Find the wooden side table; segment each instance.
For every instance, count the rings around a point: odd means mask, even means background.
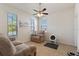
[[[39,43],[44,42],[44,36],[42,35],[31,35],[31,41]]]

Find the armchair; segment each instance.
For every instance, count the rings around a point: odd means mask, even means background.
[[[0,55],[3,56],[35,56],[36,54],[36,47],[32,45],[27,45],[23,43],[16,45],[13,44],[8,38],[3,35],[0,34]]]

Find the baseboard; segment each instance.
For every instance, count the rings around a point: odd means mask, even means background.
[[[63,43],[59,42],[59,44],[71,46],[77,48],[77,46],[72,45]]]

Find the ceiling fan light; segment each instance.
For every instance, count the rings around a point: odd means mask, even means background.
[[[38,12],[37,16],[39,17],[43,16],[43,14],[39,14]]]

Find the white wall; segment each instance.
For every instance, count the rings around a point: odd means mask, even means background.
[[[75,36],[77,40],[77,50],[79,53],[79,3],[75,4],[75,20],[74,18],[75,22]]]
[[[7,13],[10,12],[14,13],[18,16],[17,17],[18,22],[19,20],[23,22],[28,22],[26,21],[30,22],[28,21],[30,18],[26,12],[22,11],[19,10],[9,6],[8,7],[2,4],[0,4],[0,33],[5,33],[3,34],[7,35]],[[19,27],[19,22],[18,24],[18,35],[16,40],[18,40],[22,42],[26,42],[30,40],[29,37],[30,39],[30,27]]]
[[[51,16],[50,13],[47,18],[48,18],[48,35],[55,34],[56,38],[58,41],[58,42],[66,44],[75,46],[74,33],[74,8],[72,7],[70,8],[68,8],[54,13],[53,12]]]
[[[74,33],[75,45],[77,46],[78,34],[78,23],[76,22],[78,22],[77,18],[78,20],[77,16],[78,17],[77,7],[75,3],[74,8]]]

